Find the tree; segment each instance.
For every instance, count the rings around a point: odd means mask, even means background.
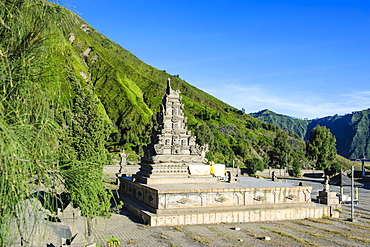
[[[64,112],[64,119],[59,119],[65,125],[60,156],[61,175],[65,181],[65,186],[68,191],[69,200],[73,202],[74,206],[80,207],[81,211],[84,216],[93,217],[97,215],[105,215],[109,213],[110,206],[109,202],[110,196],[106,191],[102,179],[103,171],[103,167],[109,163],[104,144],[110,134],[109,122],[104,119],[98,107],[99,102],[88,87],[83,87],[77,82],[71,80],[71,85],[75,94],[72,100],[72,107]]]
[[[264,163],[262,159],[257,157],[254,157],[247,159],[245,163],[246,164],[246,168],[250,169],[254,174],[257,170],[262,171],[266,168],[265,167]]]
[[[313,131],[311,131],[309,139],[306,145],[306,157],[312,160],[316,161],[316,169],[326,170],[330,169],[330,161],[334,161],[337,153],[336,148],[336,141],[335,137],[331,134],[330,130],[323,126],[316,126]]]
[[[287,165],[287,163],[290,157],[292,152],[292,148],[290,144],[288,142],[288,136],[286,132],[282,130],[278,130],[276,134],[276,136],[273,142],[273,148],[271,152],[270,153],[270,160],[274,167],[278,167],[281,168],[285,165]]]
[[[299,175],[301,172],[301,168],[299,160],[295,159],[293,159],[292,164],[292,175],[295,176],[299,176]]]
[[[211,129],[207,124],[203,123],[198,125],[197,125],[195,130],[195,134],[197,138],[197,143],[200,145],[210,144],[211,145],[214,141],[214,135]]]

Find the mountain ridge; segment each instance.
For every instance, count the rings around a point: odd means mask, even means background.
[[[318,125],[327,127],[337,139],[337,150],[340,155],[347,158],[361,158],[370,156],[370,149],[369,145],[370,137],[370,124],[369,117],[370,109],[368,109],[357,111],[343,115],[337,115],[307,120],[298,119],[281,114],[276,113],[267,109],[265,109],[255,113],[250,113],[250,115],[268,123],[277,125],[285,130],[294,132],[296,134],[303,140],[308,140],[311,131]]]

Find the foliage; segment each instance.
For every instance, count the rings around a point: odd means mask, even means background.
[[[300,175],[301,171],[301,167],[299,161],[296,159],[294,159],[292,163],[292,175],[296,177]]]
[[[335,161],[331,162],[329,171],[333,173],[333,174],[340,173],[343,168],[343,167],[338,161]]]
[[[52,24],[61,22],[66,16],[58,16],[51,14],[57,12],[59,8],[41,1],[32,1],[16,0],[11,2],[7,1],[0,1],[0,89],[0,148],[0,199],[1,203],[0,216],[0,246],[8,246],[11,242],[11,235],[14,231],[10,231],[10,224],[15,218],[18,226],[24,223],[25,219],[20,209],[20,202],[24,200],[31,195],[35,186],[50,188],[59,183],[58,169],[56,163],[58,144],[58,125],[53,121],[54,115],[52,108],[56,102],[50,97],[54,93],[43,79],[41,67],[43,63],[39,58],[45,55],[45,48],[42,44],[46,37],[50,35],[49,28]]]
[[[257,157],[253,157],[246,160],[246,168],[250,170],[254,173],[256,173],[256,171],[262,171],[266,168],[262,159]]]
[[[106,242],[108,247],[118,247],[120,246],[120,242],[119,239],[112,236],[107,236],[107,239],[101,239],[104,240]]]
[[[321,126],[317,126],[311,133],[310,137],[307,143],[306,142],[307,157],[311,159],[316,161],[316,168],[320,170],[328,170],[330,167],[330,161],[334,160],[336,156],[336,149],[335,145],[336,141],[335,137],[331,134],[330,130],[325,127]]]
[[[61,114],[65,118],[61,121],[64,125],[64,135],[62,140],[62,146],[60,149],[60,159],[61,174],[65,181],[65,186],[69,193],[69,197],[76,207],[80,207],[82,214],[90,217],[102,214],[108,214],[110,207],[109,200],[109,196],[104,189],[102,177],[103,171],[103,166],[110,164],[104,146],[105,140],[108,138],[109,132],[108,122],[103,120],[102,116],[99,114],[97,106],[98,102],[88,88],[83,88],[77,83],[71,82],[72,87],[75,94],[72,100],[72,107]]]
[[[327,127],[335,137],[337,141],[337,150],[339,154],[347,158],[351,158],[356,159],[370,156],[370,145],[367,144],[370,137],[370,119],[369,117],[370,109],[353,112],[342,116],[338,115],[331,116],[309,120],[304,120],[290,117],[275,113],[269,110],[264,110],[257,113],[249,114],[267,123],[274,124],[289,132],[289,136],[298,135],[301,139],[308,140],[311,131],[318,125]]]
[[[273,167],[282,168],[289,165],[288,161],[290,161],[290,157],[292,152],[292,148],[290,144],[288,142],[288,136],[286,132],[282,130],[278,131],[277,131],[276,137],[274,139],[273,143],[273,147],[270,153],[270,158],[271,166]]]
[[[345,171],[349,171],[353,168],[351,167],[354,166],[356,170],[361,170],[362,167],[360,162],[356,162],[350,161],[347,159],[339,155],[336,155],[336,158],[334,162],[338,163],[338,165],[339,169],[343,169]]]
[[[71,52],[64,37],[72,30],[75,17],[68,11],[54,3],[38,0],[15,0],[13,1],[0,1],[0,153],[0,199],[1,203],[0,214],[0,246],[10,246],[15,234],[19,234],[19,239],[23,237],[20,229],[9,229],[13,221],[19,227],[26,224],[26,217],[22,210],[22,201],[32,197],[49,199],[56,198],[57,189],[67,187],[70,193],[70,199],[75,200],[77,193],[80,198],[94,196],[99,198],[101,204],[96,204],[96,200],[80,204],[82,211],[87,212],[102,213],[100,206],[105,205],[109,202],[100,181],[102,176],[101,163],[91,159],[86,162],[82,156],[83,151],[77,145],[69,147],[64,154],[58,152],[66,145],[67,131],[62,131],[68,121],[72,121],[68,116],[74,114],[71,108],[73,102],[69,83],[71,80],[79,83],[84,81],[74,70],[84,68]],[[52,200],[42,200],[45,208],[52,209],[56,202]],[[72,142],[79,139],[81,145],[85,137],[76,134]],[[98,144],[99,153],[103,154],[104,146]],[[81,160],[75,160],[69,159],[70,153]],[[103,143],[102,136],[96,137],[95,141]],[[85,183],[84,178],[90,176],[90,183]],[[59,113],[65,113],[65,118],[60,118]],[[65,156],[60,164],[61,155]],[[76,94],[75,101],[81,95]],[[82,123],[83,128],[89,127]]]

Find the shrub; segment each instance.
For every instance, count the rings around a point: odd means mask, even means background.
[[[245,163],[246,164],[246,168],[251,170],[254,174],[257,171],[262,171],[266,168],[265,167],[264,163],[262,159],[257,157],[254,157],[247,159]]]

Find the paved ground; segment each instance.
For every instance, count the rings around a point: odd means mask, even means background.
[[[110,236],[120,239],[121,246],[141,246],[146,247],[173,246],[281,246],[370,246],[370,183],[363,188],[359,189],[360,203],[355,205],[355,217],[357,223],[346,220],[351,217],[351,209],[350,205],[343,205],[339,219],[328,218],[318,219],[310,219],[290,221],[249,223],[231,224],[203,225],[197,225],[170,227],[149,227],[142,224],[141,220],[135,218],[129,213],[125,211],[114,214],[111,219],[106,219],[100,218],[95,221],[98,244],[104,245],[105,241],[99,239],[106,239]],[[312,196],[318,195],[318,191],[322,189],[321,179],[286,179],[290,182],[297,184],[302,181],[313,187]],[[331,191],[339,192],[339,187],[331,186]],[[345,188],[344,193],[350,194],[349,188]],[[235,226],[241,229],[235,231]]]

